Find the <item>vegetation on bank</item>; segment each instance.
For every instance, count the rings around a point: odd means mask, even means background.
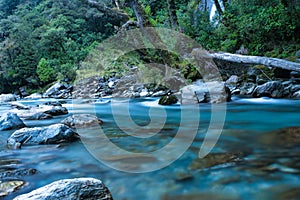
[[[300,4],[295,0],[253,0],[245,1],[239,0],[223,1],[225,9],[221,9],[217,6],[218,14],[212,22],[207,9],[201,9],[201,0],[91,0],[0,0],[0,93],[17,91],[20,87],[25,86],[30,90],[38,90],[55,81],[60,80],[68,82],[75,81],[76,71],[89,53],[103,40],[117,33],[122,27],[127,28],[147,26],[164,27],[180,31],[196,40],[206,49],[213,51],[239,52],[251,55],[262,55],[273,57],[285,58],[295,61],[295,52],[300,49]],[[184,76],[192,80],[199,77],[195,69],[174,55],[162,51],[158,52],[146,49],[138,52],[133,52],[116,61],[113,66],[107,66],[107,75],[116,70],[121,66],[140,65],[150,62],[156,62],[182,69]]]

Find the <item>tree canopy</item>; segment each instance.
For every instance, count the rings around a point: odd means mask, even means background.
[[[251,55],[263,55],[293,59],[294,52],[300,49],[299,41],[300,23],[300,6],[298,0],[247,0],[215,1],[218,13],[211,21],[209,17],[209,11],[200,6],[203,2],[198,0],[66,0],[0,0],[0,93],[17,91],[19,87],[26,85],[31,89],[39,89],[52,82],[59,80],[70,82],[75,79],[75,71],[79,68],[81,63],[92,49],[104,39],[116,34],[121,28],[127,28],[149,26],[164,27],[180,31],[195,39],[205,48],[212,51],[224,51],[233,53],[243,48]],[[142,60],[149,59],[140,52],[138,58]],[[187,69],[182,62],[175,65]],[[158,55],[167,57],[163,52]],[[220,6],[221,1],[224,9]]]

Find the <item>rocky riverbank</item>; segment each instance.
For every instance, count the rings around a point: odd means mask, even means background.
[[[12,133],[7,139],[7,148],[12,149],[19,149],[25,146],[52,144],[53,145],[59,145],[66,144],[77,141],[80,137],[76,130],[78,128],[89,126],[89,127],[101,124],[103,122],[95,116],[86,114],[79,114],[67,117],[68,110],[58,102],[47,102],[43,104],[35,106],[27,106],[17,102],[11,102],[4,114],[1,114],[0,121],[0,131],[12,131]],[[60,180],[46,186],[40,188],[29,193],[18,196],[14,199],[90,199],[98,199],[109,200],[113,198],[107,187],[99,180],[91,178],[78,178],[76,179],[72,179]],[[21,190],[30,184],[23,180],[27,177],[33,176],[39,173],[43,173],[43,171],[39,171],[33,168],[29,168],[23,167],[22,163],[17,159],[10,159],[8,160],[4,159],[0,161],[0,198],[11,194]],[[58,116],[66,116],[66,118],[59,123],[41,127],[27,127],[23,120],[45,120]],[[15,100],[15,98],[5,98],[6,101],[11,100]]]

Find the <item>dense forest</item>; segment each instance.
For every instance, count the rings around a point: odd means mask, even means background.
[[[206,49],[212,51],[221,51],[282,58],[294,61],[295,52],[300,49],[300,2],[296,0],[234,0],[212,1],[216,7],[216,15],[212,18],[206,1],[195,0],[62,0],[0,0],[0,93],[18,91],[20,87],[26,86],[27,90],[37,91],[58,80],[72,82],[75,78],[77,70],[90,51],[105,39],[117,33],[122,29],[137,28],[146,26],[163,27],[180,31],[199,42]]]

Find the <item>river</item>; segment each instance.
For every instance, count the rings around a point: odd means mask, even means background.
[[[86,140],[62,145],[51,145],[25,146],[18,150],[11,150],[6,148],[6,140],[13,131],[3,131],[0,135],[0,157],[2,161],[7,161],[10,167],[31,167],[39,170],[38,174],[23,178],[29,183],[17,192],[5,198],[10,199],[19,194],[25,193],[59,179],[82,177],[92,177],[102,180],[110,190],[114,198],[118,200],[137,199],[272,199],[284,199],[292,189],[297,188],[299,198],[300,178],[300,144],[287,144],[271,134],[283,128],[300,126],[300,100],[279,100],[265,98],[253,99],[235,99],[226,105],[225,121],[219,138],[211,153],[241,152],[243,156],[239,162],[228,162],[210,167],[196,169],[190,166],[196,160],[206,132],[212,119],[212,107],[208,104],[203,104],[198,107],[199,111],[195,111],[194,108],[184,108],[178,104],[164,107],[158,106],[155,97],[128,101],[97,103],[91,107],[87,104],[68,100],[62,105],[67,107],[71,114],[78,113],[95,113],[104,122],[102,127],[79,129],[81,137],[95,140],[89,145]],[[111,158],[106,154],[106,160],[99,161],[96,157],[103,151],[110,151],[96,136],[101,128],[111,142],[128,151],[136,153],[146,153],[158,150],[171,143],[181,126],[183,109],[187,109],[185,120],[189,122],[185,130],[185,134],[189,133],[188,128],[194,124],[198,126],[196,134],[191,143],[178,159],[160,169],[154,170],[165,159],[167,154],[162,154],[160,158],[148,159],[141,158],[137,165],[128,165],[125,158],[117,156],[118,152],[111,152]],[[60,116],[49,120],[37,121],[24,121],[28,127],[45,126],[59,122],[67,116]],[[148,132],[139,130],[134,135],[127,135],[130,131],[134,132],[131,122],[135,123],[157,133],[146,138]],[[39,104],[50,99],[43,99],[33,101],[25,100],[19,102],[29,105]],[[129,126],[121,129],[115,119],[127,119],[121,123]],[[122,171],[107,166],[107,161],[118,162],[114,166]],[[159,112],[148,112],[156,107],[164,111],[164,116]],[[4,112],[9,107],[1,105],[0,112]],[[163,123],[162,128],[158,131],[153,129]],[[186,143],[188,136],[181,136],[182,141]],[[129,173],[125,171],[138,172],[144,171],[151,172],[137,173]],[[180,153],[183,149],[179,147],[177,152],[175,148],[175,153]],[[147,127],[150,123],[155,124],[152,128]],[[126,159],[134,161],[134,156]],[[117,109],[113,110],[113,104]],[[124,111],[128,108],[128,114]],[[134,136],[144,136],[138,138]]]

